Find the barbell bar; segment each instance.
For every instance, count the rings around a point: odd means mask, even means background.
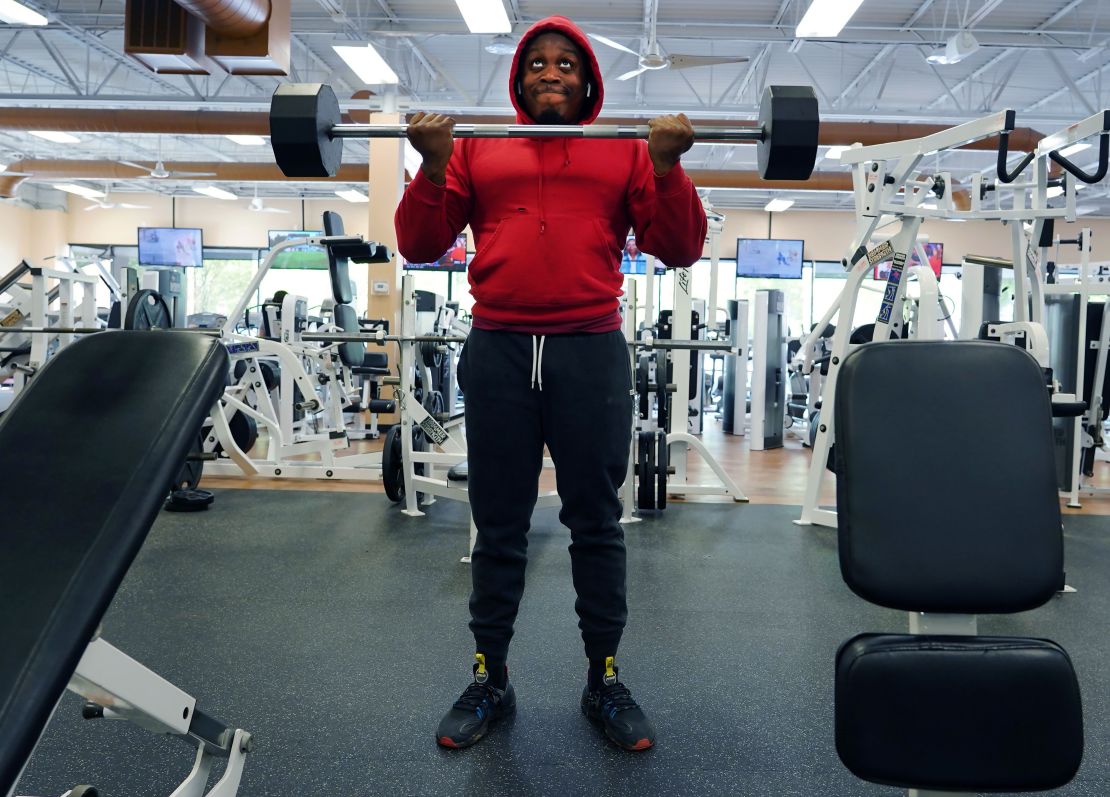
[[[306,333],[299,336],[300,340],[307,342],[335,342],[339,343],[352,342],[376,343],[391,342],[424,342],[447,343],[461,343],[466,341],[466,337],[454,336],[420,335],[414,336],[378,335],[371,333]]]
[[[341,112],[335,93],[327,84],[286,84],[279,85],[272,98],[269,118],[271,142],[277,165],[287,177],[332,177],[337,173],[342,159],[343,140],[349,138],[401,138],[407,134],[407,125],[340,124]],[[759,174],[766,180],[805,180],[809,178],[816,162],[819,128],[818,102],[811,86],[768,86],[761,97],[758,125],[734,128],[704,127],[695,131],[695,139],[703,141],[750,141],[756,143]],[[537,138],[647,139],[649,126],[587,125],[583,126],[466,124],[455,126],[453,134],[459,138]]]

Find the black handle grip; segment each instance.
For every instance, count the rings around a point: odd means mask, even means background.
[[[1098,183],[1106,177],[1110,163],[1110,135],[1104,132],[1100,136],[1098,169],[1092,173],[1085,172],[1056,150],[1050,152],[1049,157],[1078,180],[1087,184]]]
[[[998,180],[1005,184],[1011,183],[1025,170],[1035,157],[1035,153],[1031,152],[1027,154],[1011,173],[1008,169],[1006,163],[1009,154],[1008,147],[1009,131],[1004,131],[999,134],[999,145],[997,163],[997,170]]]

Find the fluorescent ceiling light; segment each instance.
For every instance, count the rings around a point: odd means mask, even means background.
[[[1059,154],[1065,157],[1069,157],[1083,151],[1090,149],[1092,145],[1089,143],[1083,142],[1079,142],[1059,151]]]
[[[1061,186],[1053,186],[1048,188],[1046,194],[1047,198],[1055,198],[1060,196],[1064,194],[1064,188]]]
[[[333,45],[333,49],[348,65],[363,82],[371,85],[400,83],[398,77],[372,45],[368,43],[363,45]]]
[[[228,135],[225,137],[237,144],[245,146],[260,146],[265,144],[266,140],[262,136],[254,135]]]
[[[0,0],[0,20],[10,24],[36,26],[44,26],[49,23],[46,17],[14,0]]]
[[[783,199],[777,198],[770,201],[765,205],[764,210],[768,212],[780,212],[786,210],[794,205],[795,201],[790,199]]]
[[[33,135],[56,143],[69,144],[77,144],[82,142],[79,139],[67,133],[56,131],[26,131]]]
[[[836,37],[842,30],[861,4],[863,0],[813,0],[796,28],[795,36],[799,38],[805,37],[826,38]]]
[[[502,0],[455,0],[458,7],[471,33],[510,33],[511,25],[504,7]]]
[[[944,49],[935,51],[926,58],[927,62],[934,65],[950,65],[958,63],[976,52],[979,48],[979,43],[970,31],[962,31],[953,36],[948,40]]]
[[[191,187],[194,192],[214,198],[224,200],[234,200],[238,197],[233,193],[217,187],[208,185],[202,185]]]
[[[368,196],[355,189],[348,189],[344,190],[339,190],[335,192],[335,195],[351,203],[368,203],[369,200]]]
[[[98,199],[106,197],[106,193],[78,184],[68,184],[65,183],[53,185],[56,189],[81,196],[90,199]]]
[[[847,146],[838,146],[830,146],[825,153],[824,158],[830,160],[839,160],[842,154],[850,148]]]

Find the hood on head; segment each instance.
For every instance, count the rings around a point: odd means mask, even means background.
[[[594,52],[586,35],[569,18],[555,15],[539,20],[528,29],[519,41],[511,66],[509,80],[509,95],[517,114],[518,121],[525,123],[534,122],[522,105],[516,91],[516,87],[522,55],[532,39],[541,34],[551,32],[562,34],[575,43],[584,53],[590,72],[590,81],[594,87],[590,97],[584,99],[583,115],[577,124],[588,124],[593,122],[599,114],[602,107],[604,92],[600,69]]]

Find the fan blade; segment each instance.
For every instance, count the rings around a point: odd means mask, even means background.
[[[606,37],[590,33],[588,36],[608,46],[639,57],[639,53]]]
[[[632,78],[637,76],[642,73],[648,71],[645,67],[640,67],[636,69],[621,75],[616,78],[619,81],[624,81]]]
[[[279,213],[284,214],[289,212],[288,210],[284,209],[269,207],[260,208],[261,212],[274,213]]]
[[[129,209],[148,209],[150,206],[139,205],[135,204],[125,203],[120,203],[115,205],[115,207]]]
[[[668,56],[668,60],[671,68],[676,69],[681,69],[702,66],[748,62],[750,59],[745,56],[701,56],[691,55],[673,54]]]
[[[171,171],[166,176],[171,178],[184,177],[211,177],[216,176],[216,173],[210,172],[175,171]]]
[[[116,162],[117,163],[141,170],[149,173],[151,170],[151,168],[134,162],[121,160]]]
[[[93,205],[85,206],[84,211],[87,211],[85,212],[96,210],[101,208],[103,206],[96,204]]]

